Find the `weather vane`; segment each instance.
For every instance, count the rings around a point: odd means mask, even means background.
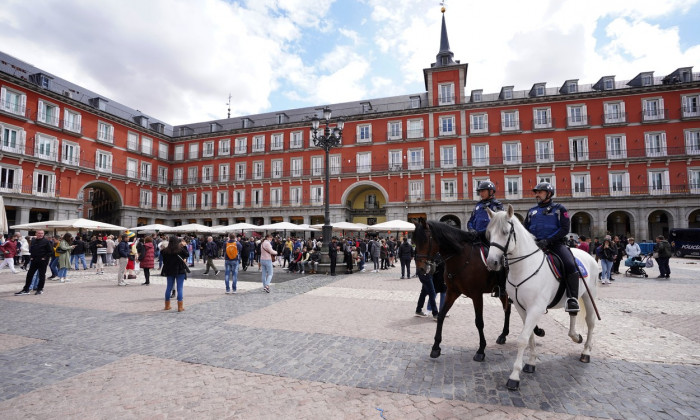
[[[231,100],[232,97],[230,92],[228,99],[227,106],[228,104],[228,114],[227,118],[231,119],[230,118],[230,114],[231,110],[230,108]]]
[[[445,6],[446,6],[446,2],[447,1],[443,0],[441,2],[440,0],[441,11],[444,15],[446,9]]]

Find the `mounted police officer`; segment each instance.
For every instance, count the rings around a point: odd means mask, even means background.
[[[476,191],[479,195],[481,199],[476,205],[467,224],[468,229],[476,232],[481,242],[488,245],[485,234],[490,218],[486,210],[487,208],[493,211],[503,211],[503,205],[499,200],[495,199],[496,187],[491,181],[481,181],[478,185]],[[498,274],[498,290],[494,289],[492,296],[496,297],[505,295],[505,287],[506,275],[505,270],[501,270]]]
[[[547,182],[541,182],[533,188],[538,205],[530,209],[523,224],[535,237],[540,248],[548,250],[557,255],[563,263],[568,297],[566,305],[566,311],[575,316],[579,310],[578,299],[579,273],[573,255],[566,245],[565,241],[570,229],[570,219],[566,208],[562,205],[552,201],[555,191],[551,184]]]

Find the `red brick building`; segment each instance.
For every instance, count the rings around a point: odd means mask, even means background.
[[[465,226],[474,204],[476,183],[487,178],[496,183],[501,201],[513,204],[520,217],[534,204],[530,189],[542,179],[556,185],[556,196],[572,213],[572,231],[582,234],[631,233],[644,240],[675,227],[700,227],[700,76],[687,66],[659,78],[646,71],[625,82],[606,75],[590,86],[572,79],[555,88],[536,82],[530,90],[516,91],[505,85],[498,94],[466,89],[468,66],[452,59],[444,19],[436,62],[424,71],[426,93],[329,105],[334,115],[347,118],[341,146],[330,151],[330,220],[372,223],[392,219],[431,218]],[[310,118],[321,115],[323,105],[174,127],[0,52],[0,132],[0,191],[5,199],[10,224],[83,216],[127,226],[151,223],[176,224],[194,222],[216,225],[242,221],[259,224],[281,221],[323,223],[324,151],[312,145]]]

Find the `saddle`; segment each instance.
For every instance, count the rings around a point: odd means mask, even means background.
[[[546,260],[553,274],[559,283],[559,286],[554,298],[547,308],[551,308],[559,302],[564,294],[566,289],[566,282],[562,281],[567,273],[564,272],[563,263],[557,255],[545,249]],[[580,274],[584,279],[588,277],[588,272],[580,259],[574,257],[576,263]]]

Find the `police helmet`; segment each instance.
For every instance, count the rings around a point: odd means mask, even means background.
[[[496,190],[496,188],[494,184],[490,181],[481,181],[478,185],[476,192],[478,193],[483,190],[488,190],[492,191],[492,194],[495,194]]]
[[[535,192],[542,191],[546,191],[548,197],[553,197],[555,194],[555,190],[552,185],[548,182],[540,182],[534,187],[532,191]]]

